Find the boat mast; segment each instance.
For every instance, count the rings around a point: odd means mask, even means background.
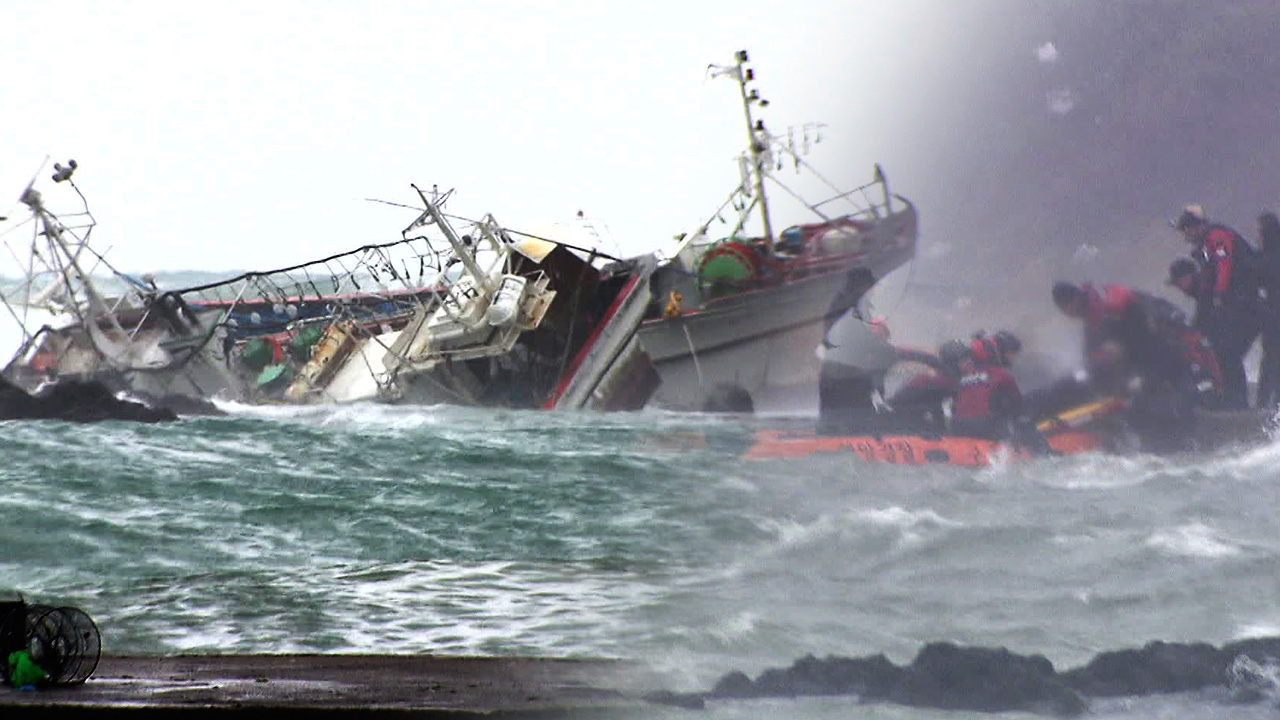
[[[426,206],[426,210],[409,229],[421,224],[429,224],[422,221],[429,216],[443,234],[467,272],[473,277],[479,287],[488,294],[496,290],[486,274],[481,271],[474,258],[473,254],[477,248],[479,240],[475,240],[473,246],[469,247],[461,241],[454,229],[450,226],[439,207],[443,200],[434,188],[430,201],[416,185],[411,184]]]
[[[747,84],[755,79],[753,69],[744,67],[748,60],[747,50],[740,50],[735,55],[734,75],[739,86],[748,133],[749,145],[749,155],[755,176],[755,188],[760,206],[764,232],[770,256],[774,240],[764,181],[764,154],[767,149],[767,137],[763,121],[753,121],[751,110],[752,103],[758,103],[763,109],[769,102],[761,98],[754,88],[748,92]]]
[[[50,259],[55,264],[50,267],[59,273],[59,281],[66,289],[69,299],[68,308],[86,324],[105,319],[112,329],[124,337],[129,337],[113,311],[108,310],[105,300],[99,295],[89,274],[81,268],[78,258],[84,246],[84,240],[73,253],[65,236],[66,229],[60,219],[46,208],[42,194],[29,184],[19,200],[28,207],[39,220],[51,249]],[[78,166],[75,160],[70,160],[67,166],[55,163],[54,183],[69,182],[73,172]],[[81,308],[74,299],[73,278],[78,281],[87,299],[86,307]],[[65,260],[65,264],[57,258],[60,254]]]

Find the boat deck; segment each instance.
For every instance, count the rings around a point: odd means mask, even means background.
[[[185,716],[214,716],[267,709],[275,720],[285,717],[311,717],[322,711],[326,717],[394,716],[407,718],[524,717],[621,717],[649,706],[641,698],[646,685],[652,690],[655,677],[641,665],[627,661],[397,655],[222,655],[214,656],[103,656],[94,674],[83,685],[22,690],[0,685],[0,706],[10,710],[53,709],[100,716],[155,715],[181,709]]]

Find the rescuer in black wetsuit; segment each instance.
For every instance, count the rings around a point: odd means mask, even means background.
[[[1262,305],[1259,293],[1259,261],[1255,251],[1239,233],[1223,225],[1211,222],[1200,206],[1190,205],[1171,223],[1194,248],[1190,256],[1199,266],[1196,294],[1197,310],[1194,324],[1210,341],[1223,375],[1223,406],[1233,408],[1249,407],[1243,358],[1261,330]]]
[[[1262,357],[1260,365],[1257,407],[1273,407],[1280,403],[1280,220],[1275,213],[1265,212],[1258,216],[1258,232],[1262,251],[1259,278],[1263,291],[1263,302]]]

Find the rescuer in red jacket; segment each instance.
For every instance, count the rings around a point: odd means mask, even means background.
[[[981,352],[980,357],[976,354],[961,364],[962,374],[959,380],[951,415],[951,432],[958,435],[997,439],[1009,436],[1022,410],[1022,394],[1009,368],[1021,349],[1021,342],[1011,333],[1002,331],[992,338],[990,344],[975,342]]]
[[[947,429],[947,413],[944,407],[954,400],[962,376],[973,369],[973,352],[970,341],[958,340],[948,341],[940,345],[933,362],[921,362],[922,369],[911,377],[887,399],[888,405],[892,408],[894,415],[916,426],[919,432],[944,433]]]
[[[1056,283],[1053,289],[1054,301],[1064,314],[1084,321],[1087,359],[1090,364],[1090,385],[1097,391],[1129,397],[1128,422],[1148,446],[1178,447],[1195,438],[1196,428],[1195,406],[1220,406],[1222,382],[1217,362],[1204,336],[1189,326],[1182,311],[1164,299],[1116,285],[1107,286],[1101,291],[1088,284]]]
[[[1052,294],[1054,303],[1065,315],[1082,321],[1084,328],[1084,349],[1086,366],[1092,383],[1097,389],[1108,392],[1122,392],[1132,370],[1143,366],[1152,343],[1151,333],[1138,301],[1138,294],[1127,287],[1113,284],[1097,287],[1090,283],[1078,285],[1060,281],[1053,286]]]
[[[1211,383],[1199,392],[1216,395],[1223,389],[1219,365],[1207,350],[1204,336],[1186,323],[1185,315],[1167,300],[1120,285],[1106,285],[1099,288],[1089,283],[1078,285],[1059,281],[1053,288],[1053,298],[1056,306],[1067,316],[1080,319],[1084,325],[1086,362],[1094,388],[1106,392],[1128,392],[1130,381],[1136,376],[1142,378],[1147,391],[1167,384],[1183,390],[1207,380]]]

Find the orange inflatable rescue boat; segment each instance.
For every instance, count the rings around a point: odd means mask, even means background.
[[[965,466],[985,466],[997,461],[1013,461],[1045,456],[1042,453],[1004,441],[942,434],[933,436],[896,434],[832,436],[818,434],[813,430],[793,430],[761,429],[756,432],[754,444],[742,455],[743,459],[784,459],[831,453],[853,453],[864,461],[912,465],[945,464]],[[1106,397],[1065,411],[1036,425],[1055,454],[1067,455],[1109,449],[1110,434],[1088,427],[1126,408],[1127,403],[1122,397]]]

